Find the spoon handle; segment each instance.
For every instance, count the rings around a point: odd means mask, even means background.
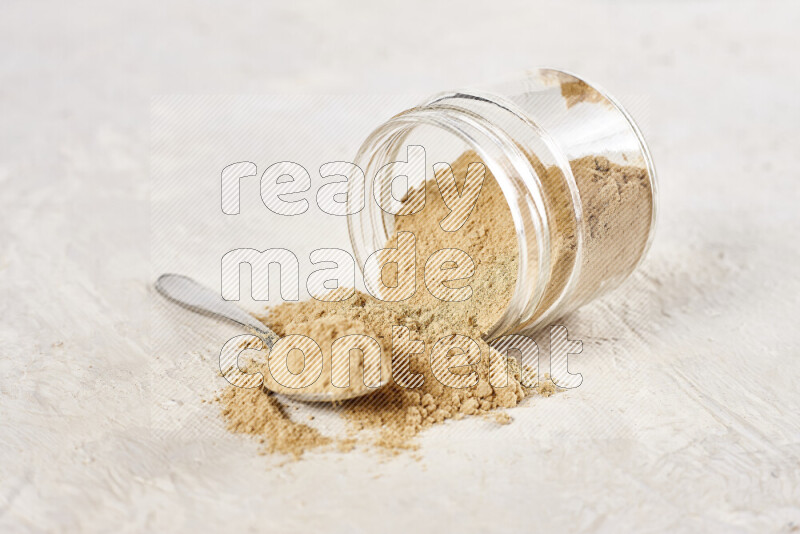
[[[156,281],[155,288],[162,296],[184,308],[203,315],[225,319],[249,328],[262,338],[270,349],[279,338],[272,330],[238,306],[229,301],[224,300],[220,294],[202,285],[188,277],[176,274],[162,274]]]

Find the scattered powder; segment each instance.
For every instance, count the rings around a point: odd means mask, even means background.
[[[438,224],[449,212],[439,194],[436,182],[427,183],[426,207],[416,214],[396,217],[396,232],[411,232],[416,236],[417,291],[410,299],[400,302],[386,302],[357,291],[349,298],[340,302],[309,301],[276,305],[262,318],[278,335],[301,334],[313,339],[323,351],[324,368],[330,368],[331,342],[348,334],[366,334],[379,342],[385,359],[392,354],[392,325],[408,327],[411,338],[425,341],[425,353],[411,355],[409,370],[425,377],[421,386],[407,389],[392,381],[368,395],[338,403],[337,409],[350,425],[348,437],[335,441],[302,422],[293,421],[267,389],[247,390],[229,386],[220,397],[229,430],[260,436],[267,452],[286,453],[298,457],[309,449],[333,445],[345,453],[361,442],[392,452],[414,448],[413,438],[430,426],[471,415],[491,416],[499,424],[511,423],[511,416],[493,410],[516,407],[527,395],[551,396],[557,389],[545,376],[535,388],[525,388],[530,372],[491,348],[482,337],[502,315],[513,293],[517,272],[517,241],[510,210],[497,182],[488,171],[477,204],[464,226],[456,232],[444,232]],[[587,248],[584,263],[598,261],[613,273],[628,274],[640,257],[649,231],[650,190],[645,170],[614,164],[605,158],[589,157],[570,163],[580,189],[594,196],[585,209],[590,236],[596,242]],[[425,261],[432,253],[445,247],[465,250],[475,263],[475,275],[468,281],[474,293],[464,302],[443,302],[432,296],[423,283]],[[431,349],[440,338],[453,335],[467,336],[479,344],[480,356],[475,365],[454,370],[475,382],[470,388],[449,388],[436,379],[429,363]],[[551,237],[553,258],[553,290],[545,299],[555,299],[563,288],[576,251],[575,220],[564,200],[562,205],[547,206],[555,212]],[[559,170],[543,167],[530,157],[546,189],[563,180]],[[468,162],[479,161],[474,153],[466,153],[451,165],[456,177],[463,182]],[[578,288],[580,295],[589,296],[600,290],[598,281],[591,278]],[[362,381],[361,366],[352,366],[350,380],[354,387]],[[500,388],[493,385],[498,372],[507,374],[507,380]],[[320,388],[331,387],[329,374],[323,375]],[[621,237],[629,245],[620,255],[617,243]],[[396,244],[396,233],[386,246]]]
[[[223,407],[222,414],[226,419],[228,429],[233,432],[251,434],[260,437],[267,453],[277,453],[288,454],[298,458],[307,450],[327,445],[332,442],[331,438],[321,435],[319,431],[307,425],[293,422],[275,397],[259,388],[255,389],[247,389],[228,386],[218,398]]]
[[[493,415],[494,420],[497,424],[504,425],[510,424],[513,420],[510,415],[505,412],[500,412]]]

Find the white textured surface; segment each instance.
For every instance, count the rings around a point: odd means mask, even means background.
[[[155,3],[29,2],[6,0],[0,8],[0,289],[0,531],[291,531],[466,531],[554,529],[573,531],[794,531],[800,528],[800,365],[798,249],[800,78],[795,53],[800,13],[797,2],[646,2],[550,3],[458,2],[458,8],[403,2],[389,8],[352,2],[339,8],[325,3],[159,2]],[[569,317],[570,334],[584,341],[584,354],[572,360],[585,379],[579,389],[514,409],[515,424],[500,428],[482,420],[466,420],[429,432],[421,439],[421,462],[404,455],[388,460],[369,454],[320,453],[288,466],[256,454],[257,444],[223,432],[214,406],[199,403],[221,384],[214,374],[216,341],[225,330],[210,322],[185,324],[156,305],[154,319],[177,333],[172,346],[154,350],[148,339],[151,296],[149,144],[150,96],[173,93],[358,92],[423,94],[499,77],[538,65],[553,65],[584,74],[636,109],[661,175],[660,231],[645,267],[620,292]],[[187,325],[206,325],[195,338]]]

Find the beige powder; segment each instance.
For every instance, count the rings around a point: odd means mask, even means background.
[[[413,446],[413,438],[430,426],[469,415],[487,415],[499,408],[512,408],[531,393],[548,396],[556,391],[551,381],[542,379],[534,390],[522,386],[523,371],[514,359],[507,360],[481,338],[502,315],[513,293],[517,271],[517,242],[511,214],[498,184],[488,171],[477,205],[464,226],[456,232],[444,232],[438,224],[448,213],[435,182],[428,183],[426,207],[416,214],[397,217],[396,232],[412,232],[416,238],[417,268],[417,292],[404,302],[385,302],[359,292],[342,302],[309,301],[298,303],[284,303],[268,310],[263,320],[279,335],[302,334],[314,340],[322,348],[325,367],[330,367],[331,342],[348,334],[366,334],[378,341],[386,358],[392,351],[392,325],[408,327],[412,339],[425,341],[425,353],[410,357],[410,371],[425,377],[422,386],[406,389],[393,382],[366,396],[341,402],[340,413],[349,422],[350,436],[336,443],[340,450],[350,450],[360,441],[392,452]],[[272,395],[265,390],[241,390],[230,385],[220,397],[230,430],[260,436],[267,452],[289,453],[297,457],[306,450],[335,443],[304,423],[292,421]],[[599,244],[590,253],[612,255],[614,250],[603,252],[611,233],[620,231],[612,220],[621,216],[626,223],[633,223],[639,231],[632,230],[631,240],[645,240],[649,224],[642,223],[644,202],[649,206],[649,195],[631,213],[623,212],[622,203],[631,201],[631,194],[642,195],[640,169],[611,164],[604,158],[590,158],[571,162],[578,183],[596,189],[602,196],[588,207],[594,211],[587,224]],[[435,251],[445,248],[458,248],[467,252],[475,263],[475,275],[468,281],[473,290],[472,298],[463,302],[442,302],[426,291],[423,280],[425,260]],[[478,364],[459,371],[476,379],[474,387],[449,388],[436,379],[429,363],[431,349],[441,337],[460,334],[476,341],[481,351]],[[551,233],[553,255],[552,292],[544,297],[554,299],[565,285],[567,266],[574,262],[575,222],[562,195],[553,195],[554,222]],[[547,189],[563,180],[558,169],[545,168],[530,158]],[[478,160],[476,155],[468,152],[451,165],[456,177],[465,177],[467,163]],[[361,383],[360,366],[352,366],[350,382],[356,388]],[[610,268],[626,272],[634,261],[626,257]],[[507,371],[509,378],[502,388],[492,378]],[[330,387],[330,374],[324,374],[316,388]],[[503,425],[511,421],[508,414],[495,414],[495,420]],[[582,291],[590,293],[598,289],[591,285]],[[618,193],[616,197],[610,194],[612,184]],[[536,381],[527,374],[525,384]]]
[[[260,388],[246,389],[228,386],[217,400],[223,405],[222,414],[227,422],[228,429],[233,432],[250,434],[260,437],[267,453],[276,453],[289,454],[298,459],[306,450],[328,445],[333,440],[322,435],[315,429],[307,425],[293,422],[275,397]]]

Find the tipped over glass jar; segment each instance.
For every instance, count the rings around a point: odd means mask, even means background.
[[[652,158],[640,131],[625,109],[604,91],[574,75],[555,69],[538,69],[520,79],[482,89],[445,92],[395,116],[376,128],[363,143],[355,160],[367,178],[367,199],[390,195],[400,204],[409,200],[393,193],[391,184],[383,188],[370,179],[389,163],[405,159],[409,145],[424,147],[428,161],[453,161],[466,152],[474,152],[498,183],[512,216],[518,254],[516,282],[501,316],[484,335],[488,340],[508,333],[529,333],[615,288],[633,272],[646,255],[653,238],[656,213],[656,181]],[[370,255],[383,248],[395,232],[397,217],[374,202],[366,202],[364,209],[348,217],[348,226],[358,265],[363,266]],[[432,176],[407,176],[407,189],[423,187]]]

